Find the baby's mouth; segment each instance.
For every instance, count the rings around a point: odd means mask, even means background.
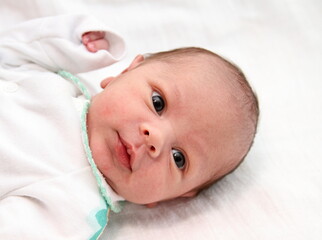
[[[116,147],[116,152],[118,161],[125,167],[132,171],[131,162],[131,155],[127,152],[131,152],[130,147],[130,145],[129,145],[121,138],[119,134],[118,135],[118,141]]]

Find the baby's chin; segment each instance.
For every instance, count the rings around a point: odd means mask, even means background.
[[[144,205],[152,203],[159,202],[163,201],[163,198],[161,196],[157,196],[156,194],[144,192],[145,191],[137,191],[133,192],[130,190],[124,189],[123,191],[116,188],[116,192],[127,201],[132,203],[140,205]]]
[[[137,194],[132,194],[128,193],[122,194],[124,192],[119,192],[118,190],[118,194],[123,197],[126,201],[136,204],[140,205],[144,205],[149,203],[154,202],[154,198],[150,196],[144,196]]]

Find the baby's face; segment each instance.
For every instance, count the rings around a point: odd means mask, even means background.
[[[94,161],[108,182],[115,191],[129,201],[141,204],[146,204],[194,194],[190,191],[208,180],[221,169],[223,154],[223,150],[227,140],[223,135],[227,135],[225,128],[225,118],[221,111],[223,103],[217,100],[223,97],[221,91],[216,90],[217,86],[211,87],[203,85],[204,81],[200,79],[203,70],[186,71],[178,70],[160,62],[151,62],[131,69],[142,60],[138,60],[129,70],[114,78],[110,78],[103,82],[104,91],[94,97],[89,111],[88,120],[89,139]]]

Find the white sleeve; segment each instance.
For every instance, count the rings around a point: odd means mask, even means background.
[[[55,219],[47,213],[46,205],[41,202],[37,199],[31,197],[23,196],[13,196],[1,200],[0,205],[0,233],[1,239],[13,240],[16,239],[31,239],[35,240],[46,239],[63,239],[64,235],[64,231],[61,231],[59,224],[60,223],[59,219]]]
[[[18,67],[28,64],[36,64],[51,71],[65,70],[74,73],[80,73],[89,71],[110,65],[121,59],[125,51],[125,45],[123,39],[94,18],[86,15],[67,15],[55,16],[30,20],[14,27],[0,34],[0,65],[5,68]],[[101,50],[95,53],[89,52],[81,42],[81,38],[84,33],[89,31],[104,31],[110,46],[109,51]]]
[[[97,239],[93,237],[105,227],[107,222],[109,207],[103,199],[99,192],[95,178],[93,177],[91,168],[88,166],[65,174],[47,178],[36,181],[29,184],[26,182],[25,186],[12,190],[7,194],[0,197],[0,240],[14,240],[19,239],[32,240],[85,239]],[[97,214],[103,214],[98,219]],[[50,169],[55,172],[53,167]]]

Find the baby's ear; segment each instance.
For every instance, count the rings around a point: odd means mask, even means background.
[[[188,192],[182,195],[181,197],[189,198],[194,197],[197,195],[197,191],[193,190],[193,191]]]
[[[101,88],[105,89],[105,88],[109,83],[115,79],[115,77],[107,77],[109,78],[104,78],[106,79],[102,80],[100,84]]]
[[[121,72],[121,74],[122,74],[134,68],[140,64],[140,63],[144,61],[144,56],[142,55],[137,55],[135,58],[128,67]]]
[[[158,205],[158,202],[154,202],[154,203],[145,204],[146,207],[149,208],[153,208]]]

